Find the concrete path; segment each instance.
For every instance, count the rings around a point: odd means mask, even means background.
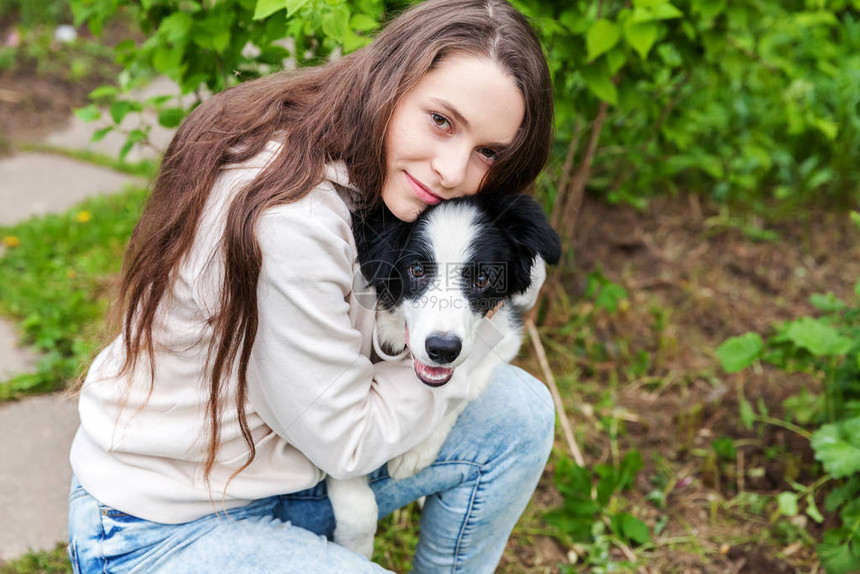
[[[71,471],[68,461],[69,446],[78,423],[76,404],[60,394],[26,398],[16,402],[0,404],[0,563],[16,558],[29,550],[48,550],[67,539],[67,494]],[[59,155],[40,153],[22,153],[0,159],[0,224],[7,225],[38,215],[64,211],[88,195],[120,191],[124,185],[136,181],[132,177]],[[122,138],[110,137],[97,144],[89,143],[90,135],[101,126],[84,123],[74,117],[67,128],[46,138],[45,143],[68,149],[90,149],[115,157],[124,142]],[[30,371],[38,359],[32,352],[18,347],[15,326],[0,319],[0,382],[13,374]],[[147,89],[148,95],[177,93],[175,87],[163,80]],[[166,147],[172,132],[156,127],[151,136],[157,147]],[[157,155],[159,150],[150,148],[129,155],[131,161]]]
[[[75,403],[58,394],[26,398],[21,401],[0,406],[0,462],[0,560],[10,560],[23,554],[29,549],[50,549],[66,539],[67,498],[71,472],[68,462],[69,447],[79,421]]]
[[[63,212],[90,195],[101,193],[117,192],[135,179],[107,168],[87,164],[55,154],[27,153],[0,160],[0,208],[0,224],[9,225],[32,216]]]

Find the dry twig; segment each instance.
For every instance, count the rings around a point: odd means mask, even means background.
[[[580,450],[576,442],[570,422],[565,412],[561,396],[558,389],[536,327],[533,319],[528,319],[525,324],[528,331],[546,380],[547,386],[549,387],[562,428],[564,437],[567,444],[568,450],[577,465],[585,467],[585,462]]]

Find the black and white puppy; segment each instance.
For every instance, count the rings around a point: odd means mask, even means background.
[[[380,358],[411,356],[417,378],[430,387],[454,384],[467,385],[469,401],[484,391],[496,366],[514,359],[522,340],[522,312],[533,306],[545,276],[545,263],[556,264],[560,257],[560,241],[537,202],[528,195],[483,194],[445,202],[426,211],[413,223],[400,222],[383,206],[355,214],[352,222],[363,276],[375,289],[378,300],[374,347]],[[341,481],[328,479],[328,489],[336,520],[335,542],[370,557],[378,514],[375,499],[365,477]],[[408,477],[433,463],[465,403],[458,411],[449,413],[425,441],[388,463],[389,475],[396,480]]]

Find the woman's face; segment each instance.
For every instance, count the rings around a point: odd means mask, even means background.
[[[456,55],[445,59],[419,81],[411,91],[407,92],[395,108],[385,136],[387,171],[382,194],[383,201],[395,216],[404,221],[413,221],[429,206],[450,199],[476,193],[483,178],[499,152],[513,141],[523,119],[525,106],[523,97],[513,79],[490,60],[468,55]]]

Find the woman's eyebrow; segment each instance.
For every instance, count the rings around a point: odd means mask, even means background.
[[[441,108],[447,113],[452,116],[457,123],[461,124],[466,128],[470,127],[468,120],[451,103],[444,99],[437,97],[430,97],[430,101],[435,105]],[[510,145],[510,142],[492,142],[485,145],[488,147],[502,149]]]
[[[449,102],[443,99],[435,97],[431,97],[430,100],[436,105],[444,109],[449,114],[459,123],[468,128],[469,124],[468,120]]]

